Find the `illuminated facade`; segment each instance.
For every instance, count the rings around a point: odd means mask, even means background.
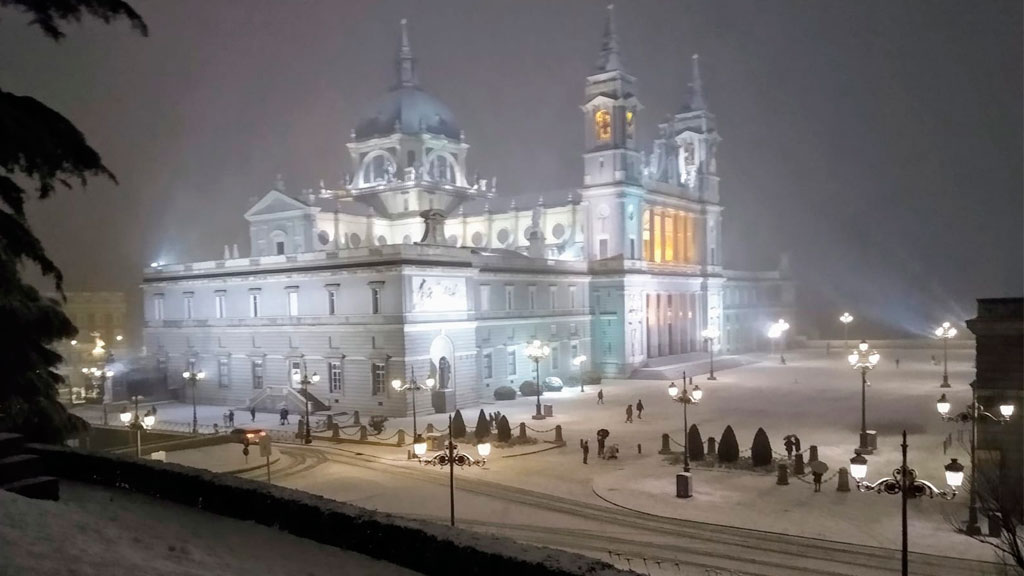
[[[412,403],[389,386],[391,379],[434,378],[442,388],[418,405],[425,411],[479,404],[499,385],[517,386],[533,374],[522,347],[537,338],[552,346],[552,355],[541,364],[541,376],[578,377],[572,358],[587,356],[583,369],[623,377],[655,358],[705,351],[700,331],[717,325],[723,337],[712,345],[727,352],[755,348],[761,328],[789,307],[791,288],[781,273],[732,273],[722,268],[721,221],[715,153],[719,142],[714,116],[706,110],[695,57],[693,91],[684,110],[663,125],[649,155],[638,146],[634,122],[641,110],[632,77],[623,70],[610,10],[599,64],[585,85],[583,187],[562,201],[492,212],[489,202],[499,194],[496,180],[470,174],[466,160],[470,146],[449,109],[421,88],[403,20],[395,83],[356,127],[347,146],[350,170],[341,187],[289,195],[281,181],[245,213],[250,232],[251,256],[242,259],[225,248],[224,260],[160,266],[145,272],[146,348],[170,376],[171,388],[184,386],[172,376],[186,369],[204,369],[209,376],[200,384],[199,401],[273,408],[281,403],[301,403],[289,376],[304,365],[322,376],[310,389],[319,404],[391,415],[408,414]]]

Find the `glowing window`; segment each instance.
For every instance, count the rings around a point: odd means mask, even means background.
[[[608,110],[597,110],[594,117],[595,127],[595,133],[599,140],[609,140],[611,137],[611,116]]]

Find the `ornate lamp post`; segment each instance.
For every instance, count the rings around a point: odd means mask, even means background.
[[[844,326],[844,348],[849,348],[848,343],[848,326],[855,318],[847,312],[844,312],[842,316],[839,317],[840,322],[842,322]]]
[[[976,437],[977,421],[983,416],[1001,424],[1008,422],[1014,413],[1015,406],[1007,401],[999,406],[1000,413],[998,417],[987,412],[977,403],[975,384],[971,383],[972,401],[963,412],[953,415],[948,415],[951,406],[944,393],[940,397],[936,404],[936,408],[945,422],[971,423],[970,451],[971,461],[971,483],[969,513],[968,523],[965,530],[968,535],[981,535],[981,530],[978,520],[975,476],[976,462]]]
[[[413,442],[414,453],[418,459],[426,453],[426,442],[418,433],[416,406],[416,392],[423,390],[431,390],[435,387],[435,382],[433,378],[428,378],[424,386],[419,385],[415,376],[415,369],[413,368],[411,374],[411,378],[407,384],[403,384],[400,379],[394,379],[391,383],[393,389],[399,392],[410,391],[412,400],[414,437]]]
[[[444,451],[437,453],[428,460],[421,460],[421,464],[443,467],[449,467],[450,475],[450,525],[455,527],[455,507],[454,474],[455,466],[461,467],[478,466],[482,467],[486,465],[486,458],[490,454],[491,446],[487,441],[477,445],[477,450],[481,460],[476,460],[468,454],[459,451],[451,436],[451,422],[452,418],[449,414],[449,438]]]
[[[943,341],[943,380],[940,388],[951,388],[948,379],[948,368],[947,364],[948,348],[948,341],[957,334],[957,330],[949,322],[945,322],[934,331],[935,335]]]
[[[190,384],[192,391],[193,409],[192,430],[192,434],[198,434],[197,406],[197,402],[196,398],[198,381],[205,379],[205,372],[202,370],[195,372],[187,370],[182,373],[183,378]]]
[[[582,364],[587,360],[587,356],[581,355],[572,359],[572,363],[573,365],[579,373],[580,381],[580,393],[584,392],[584,386],[582,368]]]
[[[81,371],[87,378],[89,378],[93,388],[99,391],[99,397],[102,399],[105,395],[105,385],[107,380],[115,375],[111,369],[102,369],[95,367],[91,368],[82,368]]]
[[[535,420],[540,420],[545,418],[542,413],[540,399],[542,388],[542,384],[539,375],[539,364],[542,359],[546,359],[550,353],[550,348],[536,339],[526,346],[526,356],[533,361],[535,365],[535,375],[537,388],[536,401],[536,413],[531,417]]]
[[[944,467],[946,480],[949,490],[940,490],[930,482],[918,479],[916,471],[907,465],[907,453],[906,430],[902,435],[902,466],[893,470],[892,477],[883,478],[873,483],[864,480],[867,474],[867,460],[860,452],[850,459],[850,474],[855,479],[858,491],[863,492],[873,491],[880,494],[901,495],[902,547],[901,559],[903,576],[908,576],[908,550],[907,499],[927,496],[931,498],[938,496],[945,500],[952,500],[957,495],[957,490],[962,484],[964,466],[954,458]]]
[[[687,407],[692,404],[699,404],[704,392],[699,387],[699,385],[695,385],[691,391],[687,391],[687,384],[685,380],[681,396],[679,390],[673,381],[668,387],[668,391],[673,400],[679,402],[683,405],[684,417],[684,472],[690,472],[690,467],[688,455],[688,422]]]
[[[140,418],[138,411],[139,400],[144,397],[136,395],[131,398],[134,403],[135,410],[133,415],[128,409],[127,405],[123,408],[119,416],[121,422],[126,426],[129,433],[129,442],[131,442],[131,435],[134,431],[136,436],[136,456],[141,458],[141,432],[152,428],[155,423],[155,415],[149,412]]]
[[[714,341],[719,337],[720,333],[718,329],[713,326],[709,326],[701,332],[701,334],[707,344],[710,362],[710,368],[708,380],[713,381],[717,380],[714,372],[713,355]]]
[[[880,355],[874,350],[869,350],[869,345],[866,341],[862,340],[857,349],[852,351],[848,356],[848,360],[852,369],[860,371],[861,375],[862,391],[862,420],[860,436],[860,442],[858,450],[870,455],[873,451],[866,426],[866,391],[867,381],[866,376],[867,372],[875,367],[880,359]]]
[[[790,327],[790,326],[785,320],[780,318],[778,321],[770,325],[768,335],[772,343],[772,353],[774,353],[775,340],[781,338]],[[779,352],[780,354],[780,364],[787,364],[784,355],[784,341],[780,346]]]
[[[305,427],[303,441],[304,444],[312,444],[311,425],[309,410],[309,399],[308,386],[312,383],[317,383],[321,379],[315,371],[311,376],[308,372],[304,358],[302,361],[302,373],[294,372],[292,375],[293,382],[302,386],[305,403]]]

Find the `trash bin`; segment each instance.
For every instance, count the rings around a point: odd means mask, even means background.
[[[679,498],[687,498],[692,497],[692,474],[687,472],[677,473],[676,478],[676,496]]]
[[[543,415],[546,417],[552,417],[553,415],[553,405],[549,404],[544,404],[543,407]]]

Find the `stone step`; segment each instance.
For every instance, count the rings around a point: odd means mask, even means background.
[[[59,482],[57,478],[49,476],[38,476],[3,485],[0,485],[0,489],[26,497],[35,499],[56,501],[59,500]]]
[[[0,458],[11,456],[22,453],[23,452],[24,440],[22,436],[18,434],[8,433],[0,433]]]
[[[42,475],[44,472],[43,460],[38,456],[26,454],[21,454],[4,458],[0,458],[0,485],[6,484]]]

